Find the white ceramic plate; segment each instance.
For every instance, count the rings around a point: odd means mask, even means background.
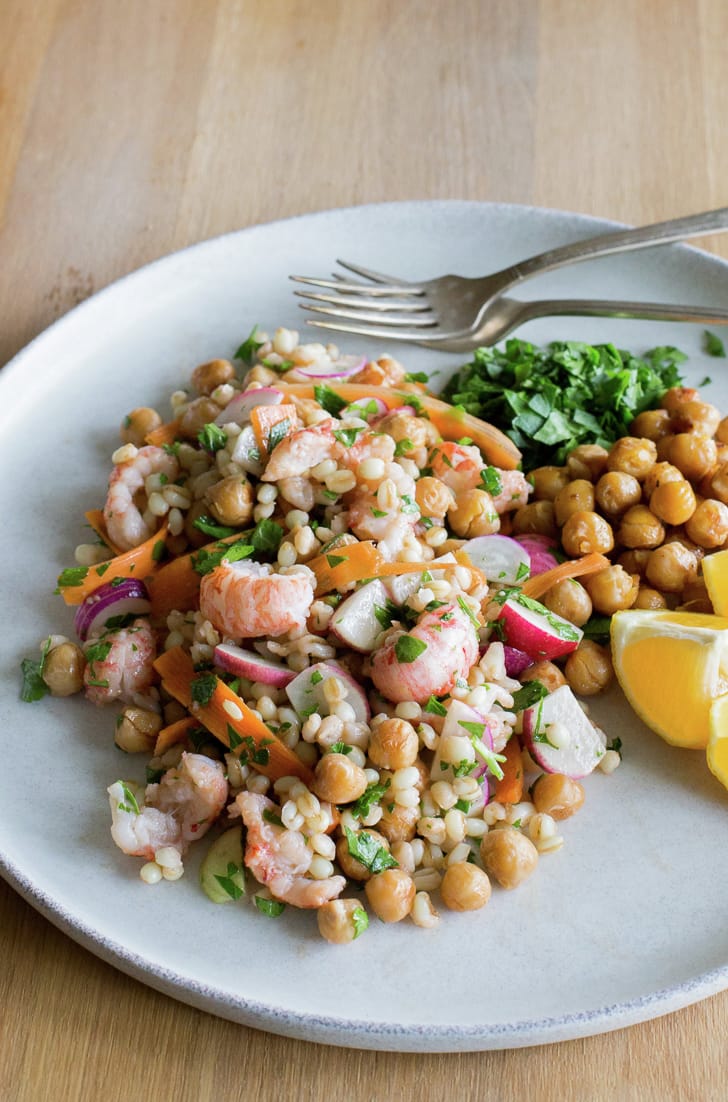
[[[285,1035],[341,1045],[415,1051],[478,1050],[556,1041],[618,1028],[671,1011],[728,986],[728,847],[724,844],[728,797],[707,771],[702,754],[671,750],[638,723],[616,693],[594,708],[609,733],[624,742],[624,765],[613,775],[588,778],[585,809],[564,825],[565,847],[542,860],[536,876],[513,894],[497,890],[485,911],[465,916],[445,912],[435,932],[377,923],[351,947],[332,948],[318,936],[314,915],[291,911],[274,921],[243,905],[213,906],[198,888],[194,858],[183,881],[150,888],[138,879],[138,861],[123,857],[111,842],[105,787],[119,776],[143,777],[143,762],[123,756],[113,745],[113,714],[78,700],[20,704],[18,664],[50,629],[71,634],[71,614],[52,592],[57,571],[73,562],[73,547],[84,539],[83,510],[101,503],[118,424],[128,409],[148,403],[168,412],[167,398],[205,358],[230,355],[252,326],[300,325],[288,273],[327,274],[336,255],[415,279],[454,270],[471,276],[609,227],[594,219],[530,208],[457,202],[391,204],[322,213],[228,235],[170,256],[122,280],[74,310],[31,344],[0,376],[0,512],[4,529],[0,742],[0,869],[13,886],[55,924],[100,957],[165,993],[218,1015]],[[728,298],[728,265],[681,245],[578,266],[527,285],[528,295],[585,295],[715,304]],[[674,343],[690,353],[690,381],[713,375],[705,396],[728,409],[725,361],[703,357],[698,326],[561,319],[530,324],[519,335],[538,341],[559,338],[611,341],[639,352],[657,344]],[[401,345],[396,351],[415,370],[440,371],[441,381],[461,358]],[[342,348],[377,353],[387,346],[341,341]]]

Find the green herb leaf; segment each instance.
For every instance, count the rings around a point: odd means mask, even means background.
[[[515,595],[516,602],[529,610],[544,616],[555,633],[562,639],[570,641],[580,641],[581,633],[575,626],[552,612],[539,602],[522,594]]]
[[[427,384],[429,380],[428,375],[424,372],[407,372],[404,377],[404,381],[409,382],[417,382]]]
[[[581,627],[584,637],[603,644],[609,643],[610,635],[611,616],[593,616]]]
[[[140,809],[136,798],[130,787],[123,781],[117,782],[121,785],[124,802],[118,805],[119,809],[129,813],[140,815]]]
[[[266,449],[269,456],[277,446],[288,434],[291,428],[290,418],[286,417],[271,426],[266,443]]]
[[[226,526],[220,525],[207,515],[202,515],[193,520],[193,527],[205,534],[217,539],[222,539],[234,535],[237,529]]]
[[[346,448],[350,448],[355,444],[357,437],[364,429],[360,427],[353,427],[334,431],[333,436]]]
[[[214,453],[222,449],[227,443],[227,434],[218,426],[214,423],[207,423],[198,433],[197,439],[205,450],[211,453]]]
[[[363,794],[355,802],[350,805],[348,809],[355,818],[366,818],[370,811],[373,805],[379,803],[386,792],[390,785],[390,781],[388,780],[383,783],[375,782],[369,785]]]
[[[338,417],[342,410],[346,408],[348,403],[326,384],[316,384],[314,388],[315,399],[321,407],[333,417]]]
[[[373,610],[376,618],[380,625],[384,630],[388,630],[392,625],[393,621],[397,616],[398,611],[396,605],[388,598],[384,607],[375,605]]]
[[[520,712],[532,706],[547,696],[549,691],[543,683],[537,680],[533,680],[526,683],[518,690],[513,695],[513,705],[512,710],[515,712]]]
[[[199,675],[191,682],[190,689],[190,694],[193,702],[201,706],[208,706],[216,688],[218,680],[217,675],[211,671],[205,671]]]
[[[713,357],[726,358],[726,351],[723,341],[715,334],[705,329],[704,334],[704,349],[707,354]]]
[[[182,442],[181,440],[175,440],[170,444],[166,443],[162,445],[162,447],[166,454],[171,455],[176,457],[178,455]]]
[[[619,754],[620,760],[622,757],[622,740],[618,737],[616,737],[607,743],[607,750],[612,750]]]
[[[145,770],[146,784],[158,784],[162,777],[163,777],[166,770],[162,767],[157,768],[147,765]]]
[[[502,491],[502,481],[499,470],[492,466],[488,466],[480,471],[480,478],[483,485],[484,489],[494,497],[498,496]]]
[[[358,938],[368,927],[369,923],[369,919],[367,913],[363,907],[359,906],[352,911],[352,921],[354,928],[354,939]]]
[[[166,554],[166,545],[164,540],[160,539],[153,544],[152,555],[153,561],[158,562],[162,561]]]
[[[394,455],[397,457],[404,456],[408,452],[414,450],[414,446],[411,440],[404,438],[396,443]]]
[[[347,755],[351,754],[353,747],[341,741],[334,743],[327,752]]]
[[[284,534],[282,526],[276,522],[269,519],[260,519],[250,535],[249,541],[256,555],[276,555]]]
[[[41,699],[51,691],[43,679],[43,672],[47,656],[50,650],[51,640],[49,636],[42,650],[40,660],[24,659],[21,663],[21,668],[23,679],[20,696],[23,702],[34,702]]]
[[[62,571],[57,580],[58,587],[62,588],[80,585],[85,579],[88,573],[89,567],[81,566],[71,568],[67,568]]]
[[[286,904],[279,901],[266,899],[256,895],[254,898],[256,907],[260,912],[268,917],[278,917],[286,909]]]
[[[329,567],[333,568],[348,560],[346,556],[339,556],[332,554],[327,554],[326,559]]]
[[[254,550],[252,543],[248,543],[243,538],[233,543],[219,545],[215,551],[208,551],[203,548],[196,555],[192,556],[193,569],[199,574],[203,576],[213,571],[225,560],[229,562],[239,561],[250,556]]]
[[[94,664],[98,662],[104,662],[110,653],[112,644],[109,642],[98,641],[86,647],[85,654],[86,659],[89,664]]]
[[[427,644],[423,641],[413,636],[405,634],[399,637],[396,642],[394,648],[397,661],[401,664],[408,664],[414,661],[423,653],[427,650]]]
[[[423,711],[427,713],[442,716],[447,715],[447,710],[443,703],[438,700],[436,696],[431,695],[426,703],[423,707]]]
[[[234,354],[234,358],[241,360],[251,367],[256,357],[257,350],[261,347],[264,342],[258,338],[259,327],[255,325],[246,339],[240,346]]]
[[[263,812],[263,819],[272,825],[283,827],[282,818],[266,807]]]
[[[225,876],[214,874],[214,878],[228,895],[234,900],[241,898],[244,892],[234,878],[239,877],[243,874],[243,869],[239,866],[232,862],[228,862],[227,868]]]
[[[467,616],[470,620],[476,631],[479,631],[481,625],[480,624],[475,614],[466,600],[460,594],[457,598],[457,603],[460,608]]]
[[[356,833],[346,826],[345,831],[349,854],[374,874],[381,872],[389,868],[399,867],[398,863],[386,849],[378,843],[374,837],[364,831]]]

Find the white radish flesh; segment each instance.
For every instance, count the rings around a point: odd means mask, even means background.
[[[344,682],[348,690],[345,700],[354,710],[356,722],[367,723],[371,714],[366,695],[361,687],[345,669],[333,663],[320,662],[301,672],[287,685],[285,690],[292,706],[299,716],[304,719],[315,713],[325,716],[331,714],[331,708],[323,689],[324,681],[330,677],[335,677]]]
[[[336,609],[329,623],[329,628],[342,642],[361,653],[370,653],[375,649],[378,639],[387,626],[386,618],[389,596],[385,587],[381,581],[375,580],[363,586],[342,602]]]
[[[243,425],[249,421],[252,409],[258,406],[279,404],[283,401],[284,395],[280,390],[270,387],[263,387],[247,390],[234,396],[228,404],[216,418],[215,423],[219,426],[232,423]]]
[[[475,537],[467,541],[462,549],[468,556],[474,566],[482,572],[490,582],[513,585],[523,581],[530,575],[530,559],[528,550],[511,537],[497,535]]]
[[[606,744],[604,733],[589,720],[569,687],[562,686],[522,713],[523,732],[529,752],[538,765],[547,773],[561,773],[574,779],[578,779],[591,773],[599,763],[605,752]]]
[[[267,659],[252,651],[229,644],[220,644],[214,650],[214,663],[221,668],[239,677],[280,688],[289,684],[296,676],[295,672],[285,665]]]

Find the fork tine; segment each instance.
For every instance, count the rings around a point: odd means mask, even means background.
[[[336,278],[332,280],[292,275],[288,277],[293,281],[319,287],[352,293],[364,293],[374,296],[406,296],[421,295],[422,292],[409,286],[398,285],[376,286],[346,282]]]
[[[307,303],[300,303],[300,308],[338,318],[346,318],[366,322],[379,322],[388,326],[396,327],[413,326],[422,329],[428,329],[437,326],[437,321],[433,316],[411,315],[407,317],[399,317],[388,314],[384,318],[381,311],[368,313],[360,310],[327,306],[318,306]]]
[[[354,325],[341,322],[327,322],[312,318],[306,318],[306,325],[327,330],[352,334],[367,337],[380,338],[386,340],[422,342],[425,336],[433,330],[426,328],[413,330],[363,325]]]
[[[397,311],[419,313],[432,312],[425,300],[404,301],[390,299],[385,297],[375,298],[368,298],[363,295],[348,297],[344,295],[329,295],[299,290],[294,290],[295,295],[312,301],[329,303],[333,305],[354,307],[358,310],[368,307],[383,312]]]
[[[354,273],[379,284],[401,284],[404,282],[398,277],[391,276],[347,262],[341,259],[337,259],[336,263],[342,267]],[[418,293],[424,293],[422,288],[410,283],[408,286]]]

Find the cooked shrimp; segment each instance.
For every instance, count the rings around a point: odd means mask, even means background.
[[[476,446],[458,444],[448,441],[442,441],[433,448],[428,458],[428,462],[433,474],[453,490],[456,494],[479,486],[481,482],[481,472],[485,467],[479,450]]]
[[[507,471],[496,468],[497,473],[501,486],[501,490],[497,495],[493,495],[493,503],[496,510],[499,514],[515,509],[527,503],[528,497],[532,490],[523,473],[519,471]]]
[[[350,381],[362,384],[384,386],[397,386],[403,382],[406,374],[405,369],[399,362],[388,356],[382,356],[379,360],[367,362],[363,368],[352,377]]]
[[[148,620],[139,617],[127,628],[105,632],[103,636],[89,640],[85,649],[87,664],[84,672],[85,694],[88,699],[97,704],[102,705],[116,700],[131,703],[151,685],[154,677],[153,663],[156,656],[156,642]]]
[[[109,490],[103,512],[110,539],[122,550],[128,550],[141,544],[153,534],[153,527],[146,522],[135,501],[135,496],[144,489],[145,478],[153,474],[163,474],[170,482],[177,478],[179,471],[178,461],[174,456],[168,454],[160,447],[150,445],[140,448],[135,457],[114,467],[109,479]]]
[[[173,846],[183,855],[191,842],[203,836],[222,811],[228,796],[228,786],[221,763],[199,754],[183,753],[179,766],[167,771],[158,784],[147,784],[144,803],[136,810],[129,798],[129,791],[136,798],[131,786],[118,781],[108,788],[112,817],[111,835],[115,843],[124,853],[153,860],[156,850],[164,846]]]
[[[359,487],[351,495],[348,512],[348,526],[359,539],[372,539],[378,541],[378,549],[386,560],[394,560],[403,547],[407,539],[420,519],[420,513],[414,502],[414,496],[409,496],[409,504],[398,497],[392,508],[385,510],[381,509],[377,495],[364,487]],[[407,511],[403,512],[403,506]]]
[[[275,825],[264,818],[264,811],[275,811],[275,805],[264,796],[244,791],[235,798],[247,830],[246,835],[245,864],[260,883],[265,884],[276,899],[300,908],[317,908],[339,896],[346,884],[344,876],[334,876],[321,880],[309,879],[305,875],[311,864],[313,853],[300,832]]]
[[[315,595],[310,573],[299,572],[287,574],[274,573],[271,565],[245,561],[231,563],[224,563],[202,578],[200,593],[200,612],[219,631],[227,636],[241,639],[262,636],[280,636],[293,629],[304,628]]]
[[[276,447],[267,464],[262,477],[262,481],[273,482],[294,476],[301,475],[325,460],[337,456],[340,446],[332,433],[339,423],[333,419],[328,419],[313,426],[299,429],[286,436]]]
[[[478,659],[479,644],[473,623],[458,604],[447,604],[431,612],[424,612],[411,632],[389,635],[381,648],[374,652],[371,659],[371,677],[375,686],[384,697],[393,702],[414,701],[420,703],[425,702],[432,695],[438,695],[451,691],[459,678],[465,678],[471,667]],[[418,645],[424,647],[417,655]],[[410,640],[409,646],[401,640]]]

